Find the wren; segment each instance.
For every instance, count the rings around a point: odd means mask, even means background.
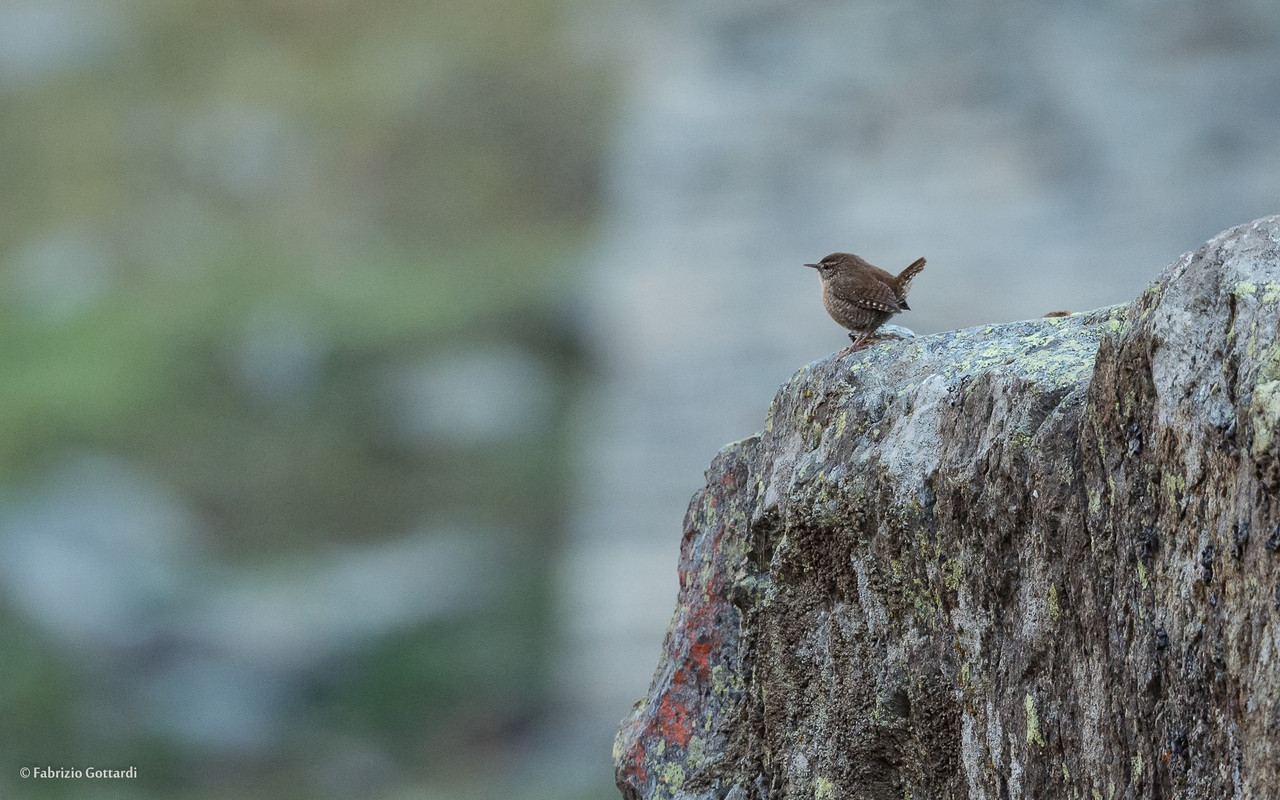
[[[850,331],[851,345],[840,352],[840,357],[860,348],[878,328],[896,314],[910,309],[906,300],[911,281],[925,267],[926,259],[920,257],[896,276],[874,266],[858,256],[846,253],[833,253],[815,264],[804,265],[817,269],[821,277],[823,303],[830,316],[838,323]]]

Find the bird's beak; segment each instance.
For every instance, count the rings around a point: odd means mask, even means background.
[[[804,266],[812,268],[819,268],[819,264],[804,264]]]

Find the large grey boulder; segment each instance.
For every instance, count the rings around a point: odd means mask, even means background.
[[[652,688],[624,723],[615,747],[618,784],[625,798],[780,799],[895,798],[1261,798],[1280,788],[1280,253],[1280,216],[1228,230],[1174,263],[1134,303],[1071,316],[983,327],[882,344],[845,358],[810,363],[778,392],[762,433],[727,447],[716,457],[688,512],[681,552],[679,601]]]
[[[1280,172],[1280,3],[1264,0],[1214,2],[991,2],[776,0],[653,0],[573,4],[594,20],[602,6],[621,12],[598,46],[625,62],[604,179],[598,242],[577,285],[595,376],[576,423],[578,467],[558,569],[560,701],[593,742],[607,736],[628,704],[645,690],[676,594],[674,530],[709,458],[721,444],[756,429],[771,393],[801,364],[835,348],[842,335],[818,303],[817,276],[800,266],[836,250],[852,251],[885,268],[900,269],[922,255],[930,260],[901,322],[923,333],[1115,303],[1136,296],[1164,263],[1222,229],[1272,209]]]

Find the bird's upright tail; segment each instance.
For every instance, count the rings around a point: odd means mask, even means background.
[[[897,279],[899,286],[901,298],[905,298],[909,289],[912,279],[923,270],[926,263],[926,258],[919,258],[903,270],[899,275]]]

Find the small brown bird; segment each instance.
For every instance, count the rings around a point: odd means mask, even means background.
[[[919,258],[896,276],[872,265],[858,256],[846,253],[833,253],[815,264],[804,265],[818,270],[822,281],[822,297],[825,308],[835,321],[850,331],[851,345],[840,352],[840,356],[859,349],[874,331],[896,314],[909,309],[906,299],[911,281],[925,267],[926,259]],[[854,333],[861,334],[856,340]]]

